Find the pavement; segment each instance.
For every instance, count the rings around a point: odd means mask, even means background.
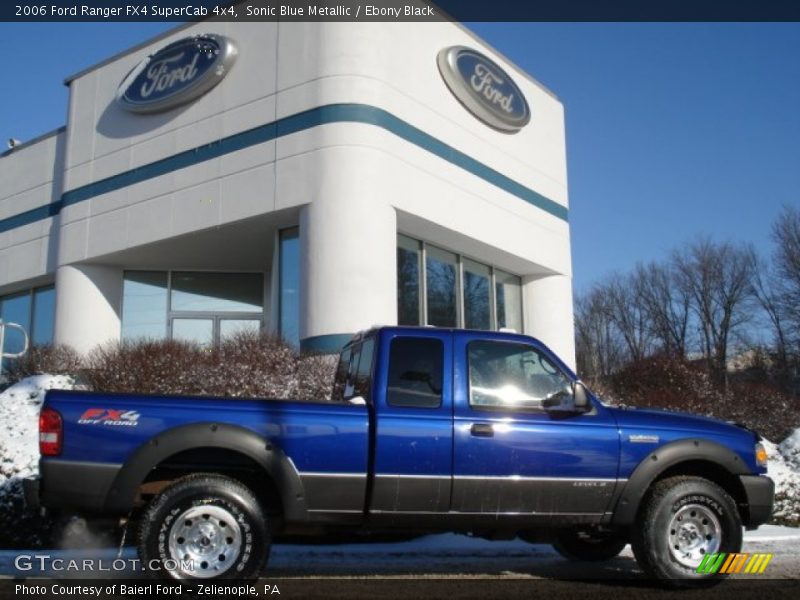
[[[512,598],[545,595],[549,598],[592,596],[592,600],[649,597],[663,598],[666,593],[644,577],[635,562],[629,546],[617,558],[601,563],[574,563],[562,558],[548,545],[526,543],[520,540],[490,541],[453,534],[442,534],[395,543],[339,544],[321,545],[273,544],[266,576],[257,583],[257,597],[273,596],[273,585],[279,589],[282,597],[313,598],[400,598]],[[763,576],[733,576],[713,592],[703,592],[703,600],[716,596],[728,600],[735,598],[797,598],[800,593],[800,528],[764,526],[757,531],[746,532],[743,551],[775,554]],[[90,551],[84,550],[0,551],[0,576],[26,582],[49,581],[41,578],[56,577],[60,580],[108,577],[129,579],[142,576],[136,569],[134,548],[125,548],[120,556],[113,549]],[[93,567],[103,564],[109,570],[101,573],[80,568],[88,560],[94,560]],[[40,567],[53,559],[62,559],[60,573]],[[22,597],[9,591],[8,586],[0,587],[0,598]],[[120,557],[127,567],[120,570],[112,568]],[[698,591],[683,592],[682,598],[689,598]],[[77,568],[64,571],[64,566],[71,564]],[[40,556],[50,557],[44,563]]]

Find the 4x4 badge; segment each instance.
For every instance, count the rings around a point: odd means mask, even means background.
[[[629,442],[634,443],[659,443],[660,437],[656,435],[632,434],[634,435],[629,435]]]

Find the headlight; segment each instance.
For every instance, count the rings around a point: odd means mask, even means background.
[[[768,457],[766,449],[763,444],[759,442],[755,446],[755,456],[757,464],[762,467],[767,467],[768,461]]]

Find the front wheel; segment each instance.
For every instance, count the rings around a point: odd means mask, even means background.
[[[212,474],[196,474],[176,480],[155,497],[142,516],[138,548],[140,558],[145,569],[158,576],[179,579],[229,579],[249,580],[257,578],[267,560],[270,544],[270,536],[266,518],[256,498],[246,486],[231,478]]]
[[[672,587],[681,587],[717,583],[723,575],[700,569],[701,565],[710,563],[708,558],[704,564],[704,557],[720,553],[739,553],[742,543],[742,524],[735,501],[720,486],[706,479],[696,477],[678,476],[658,482],[646,499],[633,535],[632,546],[637,562],[648,576],[658,579]]]
[[[627,546],[627,540],[611,532],[592,531],[575,529],[566,529],[557,532],[553,547],[562,556],[571,560],[596,562],[608,560],[617,556]]]

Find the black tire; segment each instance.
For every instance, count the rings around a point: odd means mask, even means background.
[[[138,552],[143,566],[152,576],[185,580],[210,581],[217,579],[253,580],[257,578],[266,564],[270,547],[270,532],[265,514],[252,492],[239,481],[217,474],[194,474],[174,481],[156,496],[142,515],[138,535]],[[191,568],[181,566],[181,561],[191,564]],[[173,564],[164,564],[169,559]]]
[[[717,484],[699,477],[677,476],[657,482],[644,501],[631,541],[635,558],[647,576],[661,581],[665,586],[674,588],[712,585],[724,578],[723,574],[696,573],[704,555],[711,553],[739,553],[742,545],[742,523],[736,504],[729,494]]]
[[[609,560],[617,556],[624,549],[628,542],[614,533],[608,532],[594,532],[586,530],[572,529],[565,529],[557,532],[553,547],[561,555],[570,560],[596,562]]]

